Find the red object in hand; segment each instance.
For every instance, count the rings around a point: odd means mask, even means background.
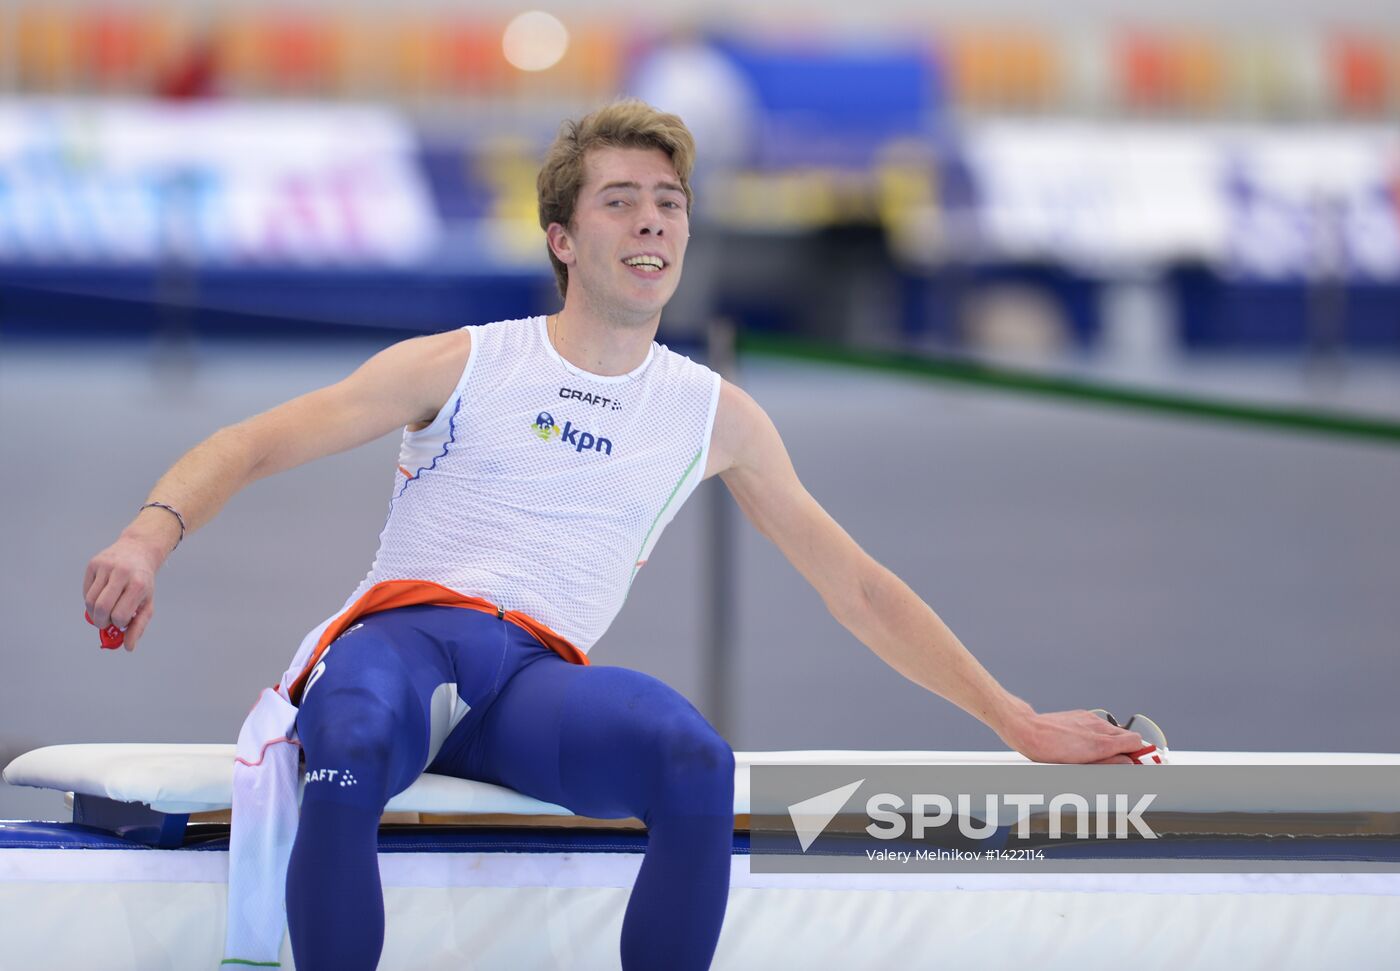
[[[112,623],[99,631],[100,647],[103,649],[114,650],[123,646],[124,640],[124,631]],[[89,613],[85,611],[84,616],[87,623],[95,625]]]
[[[1143,748],[1127,754],[1128,759],[1137,764],[1165,764],[1166,760],[1162,752],[1154,745],[1149,743]]]

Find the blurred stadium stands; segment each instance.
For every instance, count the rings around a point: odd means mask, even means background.
[[[803,4],[801,19],[779,6],[765,11],[720,11],[708,16],[754,44],[859,49],[870,59],[891,42],[921,49],[946,70],[948,106],[961,116],[991,113],[1149,115],[1267,119],[1392,118],[1400,106],[1400,24],[1384,4],[1240,4],[1236,16],[1201,3],[1181,5],[1171,22],[1127,4],[1083,4],[1065,18],[1045,4],[1002,4],[987,8],[956,2],[933,9],[885,1],[867,5],[859,32],[834,4]],[[141,95],[151,92],[193,58],[207,56],[217,64],[210,88],[229,98],[383,99],[415,110],[436,102],[454,112],[490,105],[506,123],[534,105],[555,115],[615,94],[632,57],[672,28],[668,20],[693,21],[698,10],[682,4],[638,16],[625,5],[561,3],[554,8],[567,18],[572,44],[556,66],[532,76],[509,67],[499,41],[514,4],[460,5],[428,2],[324,4],[126,2],[11,0],[0,11],[4,90],[17,94]]]
[[[532,210],[534,161],[561,119],[627,91],[657,53],[698,36],[752,95],[732,108],[735,126],[753,135],[700,173],[703,248],[670,321],[690,335],[721,314],[752,328],[929,349],[1092,348],[1110,339],[1120,283],[1153,289],[1166,345],[1193,348],[1400,347],[1400,17],[1381,4],[1183,7],[1170,19],[1144,17],[1129,4],[1094,3],[1063,19],[1043,4],[870,4],[865,17],[825,4],[709,15],[655,12],[639,19],[621,5],[556,4],[570,41],[546,70],[519,70],[502,49],[510,5],[197,3],[11,1],[0,14],[0,333],[51,333],[57,326],[158,331],[174,313],[190,327],[263,332],[332,325],[429,331],[491,316],[500,307],[550,308],[553,298]]]

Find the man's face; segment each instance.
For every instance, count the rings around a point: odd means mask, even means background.
[[[585,180],[576,203],[572,227],[551,224],[548,233],[551,247],[569,271],[568,300],[579,300],[617,320],[645,323],[657,316],[678,286],[689,230],[685,193],[669,157],[659,149],[629,148],[604,148],[591,150],[585,157]]]

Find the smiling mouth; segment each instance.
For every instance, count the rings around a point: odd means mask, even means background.
[[[660,257],[652,256],[639,256],[622,260],[625,266],[645,272],[659,273],[663,270],[666,264]]]

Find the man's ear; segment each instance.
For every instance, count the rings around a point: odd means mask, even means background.
[[[575,261],[571,238],[566,227],[556,222],[550,224],[546,230],[547,241],[552,253],[566,266],[572,265]]]

